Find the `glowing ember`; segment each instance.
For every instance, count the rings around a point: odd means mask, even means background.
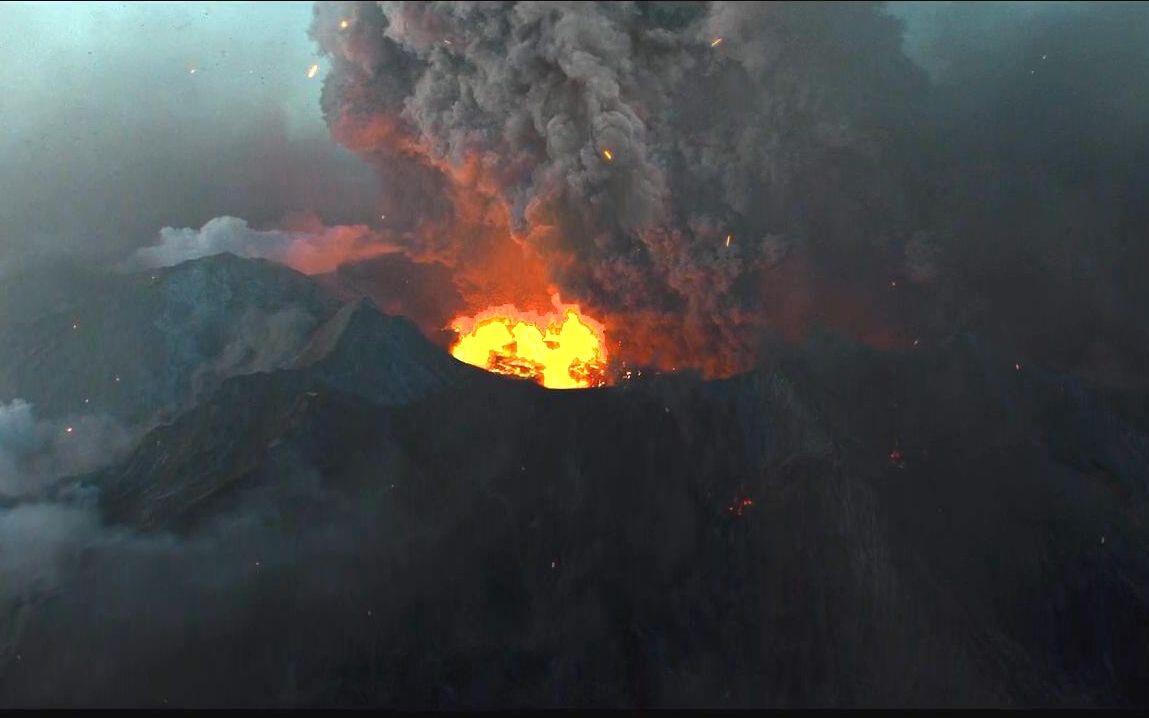
[[[342,19],[339,25],[340,29],[347,29],[349,25],[349,21],[345,19]]]
[[[904,453],[899,448],[895,447],[890,453],[889,458],[892,464],[899,468],[905,468],[905,460]]]
[[[723,38],[719,37],[715,37],[710,44],[711,47],[716,47],[722,43],[723,42]]]
[[[741,517],[747,509],[753,506],[753,500],[749,497],[742,497],[729,506],[727,510],[736,516]]]
[[[609,162],[613,161],[613,152],[609,149],[604,149],[602,153],[605,160]]]
[[[308,70],[307,75],[308,79],[311,79],[315,77],[319,70],[319,64],[312,64]]]
[[[450,351],[457,359],[493,372],[530,379],[548,388],[587,388],[604,384],[607,357],[605,335],[601,324],[581,313],[578,306],[561,304],[556,295],[553,299],[557,311],[545,314],[520,311],[511,305],[493,307],[471,318],[461,317],[452,322],[452,328],[460,336]]]

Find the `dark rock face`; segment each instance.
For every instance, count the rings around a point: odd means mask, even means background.
[[[0,649],[0,705],[324,705],[410,707],[646,706],[1144,706],[1149,704],[1149,561],[1145,519],[1149,453],[1141,396],[1107,397],[1069,377],[1021,366],[969,337],[902,354],[879,353],[826,336],[778,353],[768,367],[718,383],[668,375],[607,389],[563,393],[469,369],[429,345],[409,324],[363,304],[346,306],[316,330],[291,368],[231,377],[189,411],[147,435],[124,461],[62,487],[96,489],[106,525],[149,548],[128,550],[122,543],[88,550],[62,588],[22,615],[21,631]],[[98,680],[77,666],[99,664]],[[58,656],[66,634],[71,659]]]
[[[463,377],[474,375],[476,371],[431,346],[410,320],[383,315],[367,300],[359,300],[346,305],[330,320],[319,329],[294,363],[328,386],[360,396],[376,404],[389,405],[409,403],[434,390],[460,381]]]

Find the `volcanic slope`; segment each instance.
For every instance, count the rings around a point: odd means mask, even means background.
[[[54,266],[51,274],[34,271],[3,282],[0,291],[0,399],[21,398],[31,403],[42,417],[102,413],[129,425],[170,418],[232,375],[290,366],[318,326],[333,316],[341,305],[305,276],[278,264],[221,254],[182,263],[174,267],[140,272],[111,274],[73,269],[66,277]]]
[[[25,612],[20,631],[1,654],[0,705],[386,705],[391,707],[1085,705],[1149,705],[1149,566],[1145,518],[1149,451],[1144,396],[1106,396],[1071,377],[1020,366],[968,335],[902,353],[880,353],[825,334],[776,354],[755,372],[714,383],[674,374],[586,392],[551,391],[461,365],[424,340],[411,324],[359,302],[332,314],[288,368],[230,377],[196,406],[148,434],[123,462],[62,484],[60,495],[95,489],[108,527],[180,547],[222,544],[211,590],[191,607],[149,602],[145,620],[114,590],[87,590],[84,601],[53,599]],[[117,558],[110,548],[90,557],[75,586],[110,580],[93,570]],[[162,592],[179,562],[129,590]],[[50,636],[67,625],[71,660],[61,661]],[[235,524],[258,523],[259,541],[234,540]],[[101,681],[78,667],[99,663]],[[221,567],[246,565],[239,578]]]

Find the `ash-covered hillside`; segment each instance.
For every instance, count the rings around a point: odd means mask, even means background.
[[[33,274],[6,281],[0,292],[0,341],[0,398],[20,397],[32,403],[46,416],[101,412],[128,423],[152,420],[183,408],[226,376],[281,367],[293,361],[315,328],[336,313],[340,306],[306,278],[289,269],[263,260],[243,260],[231,254],[221,254],[171,267],[126,275],[77,271],[67,277]]]
[[[1023,364],[969,335],[901,352],[879,352],[830,335],[775,349],[755,371],[719,382],[666,374],[593,391],[552,391],[464,366],[424,339],[411,323],[362,302],[338,306],[307,279],[270,263],[218,256],[135,277],[98,305],[65,302],[33,318],[4,317],[0,401],[23,399],[49,417],[99,411],[134,429],[110,463],[7,495],[0,521],[0,706],[321,706],[385,707],[1142,706],[1149,704],[1149,534],[1149,397],[1092,388],[1074,377]]]

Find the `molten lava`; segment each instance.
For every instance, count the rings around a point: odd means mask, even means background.
[[[546,387],[560,389],[587,388],[604,384],[607,359],[605,335],[601,324],[580,312],[579,306],[562,304],[554,297],[556,311],[544,314],[521,311],[511,304],[491,308],[473,317],[459,317],[452,322],[452,329],[460,336],[450,350],[457,359],[493,372],[530,379]]]

